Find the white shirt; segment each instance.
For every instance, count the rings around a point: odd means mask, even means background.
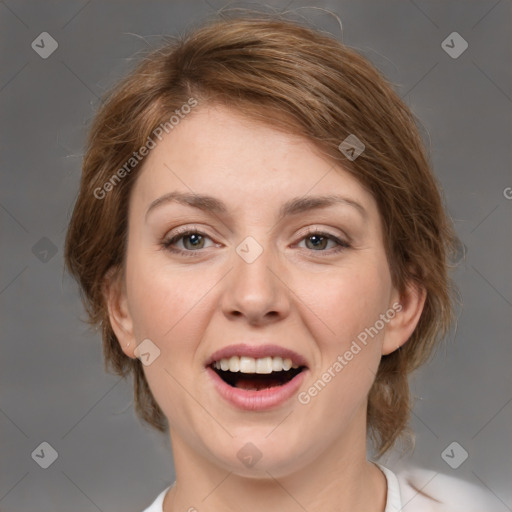
[[[454,477],[419,468],[410,468],[397,474],[380,464],[375,463],[383,472],[387,481],[387,498],[384,512],[505,512],[509,509],[497,498],[474,485]],[[160,493],[150,506],[142,512],[163,512],[163,504],[166,493],[171,487],[170,485]]]

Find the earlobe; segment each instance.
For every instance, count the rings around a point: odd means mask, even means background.
[[[409,282],[401,294],[397,293],[391,307],[395,310],[395,314],[386,327],[382,348],[382,354],[385,355],[392,353],[406,343],[413,333],[420,319],[424,306],[426,298],[426,291],[424,287],[416,283]]]
[[[127,301],[126,291],[119,273],[113,269],[106,274],[103,286],[103,292],[108,310],[109,318],[111,326],[124,353],[131,358],[135,358],[134,352],[135,348],[133,329],[133,324]]]

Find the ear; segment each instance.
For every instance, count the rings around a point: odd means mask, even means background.
[[[103,285],[103,293],[108,310],[110,323],[122,350],[129,358],[135,358],[134,351],[136,347],[135,337],[133,331],[133,323],[131,315],[129,311],[124,281],[121,276],[122,272],[117,269],[110,269],[106,274]]]
[[[427,294],[425,288],[416,283],[409,282],[404,291],[400,293],[395,289],[390,302],[390,309],[387,311],[394,311],[395,313],[393,317],[386,326],[382,348],[382,354],[386,355],[391,353],[406,343],[413,333],[418,323],[422,313]]]

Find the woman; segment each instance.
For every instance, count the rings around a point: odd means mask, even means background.
[[[455,239],[411,113],[371,64],[331,37],[287,21],[263,17],[242,17],[207,23],[193,33],[150,54],[135,71],[113,90],[94,121],[85,158],[81,186],[67,235],[65,261],[83,290],[91,322],[102,325],[106,361],[119,375],[133,374],[136,412],[144,420],[171,438],[177,480],[160,494],[147,511],[210,510],[341,510],[387,512],[398,510],[484,510],[475,488],[455,480],[432,494],[422,490],[412,474],[399,478],[389,469],[367,458],[367,438],[374,444],[377,460],[407,433],[410,403],[407,375],[426,361],[453,318],[447,260]]]

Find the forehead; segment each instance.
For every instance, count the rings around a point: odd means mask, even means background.
[[[253,173],[256,165],[264,172],[279,163],[279,169],[292,162],[297,163],[305,157],[318,164],[320,152],[312,143],[303,137],[277,129],[269,118],[265,123],[247,117],[233,109],[218,105],[206,105],[197,109],[179,123],[170,133],[166,134],[149,156],[148,163],[171,158],[175,161],[188,162],[209,162],[218,167],[235,167],[238,174],[249,168]]]
[[[339,193],[358,202],[364,202],[371,210],[373,199],[356,178],[329,159],[310,141],[303,137],[275,129],[268,123],[258,122],[244,117],[234,110],[219,106],[200,108],[184,119],[151,150],[137,179],[135,195],[146,204],[152,202],[159,196],[176,190],[191,193],[215,195],[227,203],[238,202],[241,207],[244,200],[255,199],[260,207],[275,202],[283,203],[290,197]]]

